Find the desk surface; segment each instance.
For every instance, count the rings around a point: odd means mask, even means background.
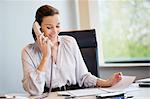
[[[137,89],[133,91],[127,92],[126,95],[128,96],[132,96],[134,97],[129,99],[150,99],[150,87],[144,88],[138,87],[137,83],[136,85]],[[65,99],[65,97],[61,96],[57,96],[57,92],[53,92],[51,93],[50,93],[48,97],[45,99]],[[84,97],[79,97],[76,99],[96,99],[96,97],[94,96],[88,96]],[[135,87],[135,84],[134,85]]]

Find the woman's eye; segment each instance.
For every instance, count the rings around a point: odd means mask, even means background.
[[[56,26],[56,28],[60,28],[60,26]]]
[[[53,27],[47,27],[47,29],[51,29]]]

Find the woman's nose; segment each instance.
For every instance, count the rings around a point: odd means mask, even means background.
[[[53,32],[56,33],[57,33],[57,28],[53,28]]]

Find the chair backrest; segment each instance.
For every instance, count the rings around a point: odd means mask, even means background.
[[[98,65],[97,56],[97,47],[96,34],[95,29],[91,29],[89,30],[82,30],[66,31],[60,32],[59,36],[60,35],[67,35],[71,36],[75,38],[77,42],[79,47],[82,54],[82,56],[87,67],[90,73],[91,72],[93,75],[98,76],[97,63]]]

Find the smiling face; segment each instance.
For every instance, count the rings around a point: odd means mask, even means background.
[[[52,16],[45,16],[42,20],[41,27],[41,31],[44,32],[44,35],[49,38],[52,42],[57,42],[57,38],[60,31],[60,25],[59,14],[56,14]]]

